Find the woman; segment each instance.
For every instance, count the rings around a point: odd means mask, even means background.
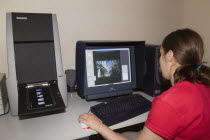
[[[152,108],[150,111],[144,127],[141,133],[136,140],[162,140],[166,139],[181,140],[210,140],[210,72],[210,68],[206,66],[202,63],[203,54],[204,54],[203,42],[199,34],[189,29],[182,29],[171,33],[165,38],[162,44],[160,51],[161,54],[160,59],[160,68],[162,72],[163,77],[171,81],[172,87],[154,99],[152,104]],[[117,134],[99,121],[97,117],[92,114],[83,114],[79,116],[79,121],[86,124],[94,130],[100,133],[105,139],[110,140],[125,140],[127,139]]]

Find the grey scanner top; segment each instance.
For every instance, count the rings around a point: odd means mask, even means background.
[[[12,13],[12,20],[13,34],[14,42],[41,42],[52,41],[54,40],[53,31],[52,18],[52,14],[48,14],[28,13]]]
[[[53,30],[52,23],[52,14],[39,14],[17,13],[13,13],[12,16],[13,20],[12,21],[13,28],[14,46],[16,66],[16,71],[17,79],[19,84],[26,83],[33,83],[49,81],[53,80],[57,80],[56,64],[55,55],[55,51],[53,35],[52,30]]]

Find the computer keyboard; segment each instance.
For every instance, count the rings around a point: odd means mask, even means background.
[[[117,97],[107,102],[101,103],[91,107],[90,110],[90,111],[98,117],[102,122],[108,126],[110,126],[121,122],[132,118],[144,113],[150,110],[151,106],[151,102],[145,98],[138,94],[131,94],[133,95],[123,96]]]

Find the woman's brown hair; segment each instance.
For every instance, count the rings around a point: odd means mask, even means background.
[[[186,80],[192,83],[199,83],[203,84],[207,86],[210,86],[210,68],[203,63],[202,60],[204,53],[203,43],[202,39],[200,35],[194,31],[190,29],[183,29],[172,32],[163,40],[162,46],[164,50],[165,54],[166,53],[170,50],[172,50],[174,54],[174,56],[176,60],[181,66],[175,71],[174,76],[174,83],[175,83]]]

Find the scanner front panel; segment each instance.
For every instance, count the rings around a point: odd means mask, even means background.
[[[54,43],[52,42],[48,42],[50,43],[25,43],[15,44],[15,60],[16,68],[17,80],[19,84],[24,83],[33,83],[42,82],[46,81],[57,80],[56,66],[55,57]]]

